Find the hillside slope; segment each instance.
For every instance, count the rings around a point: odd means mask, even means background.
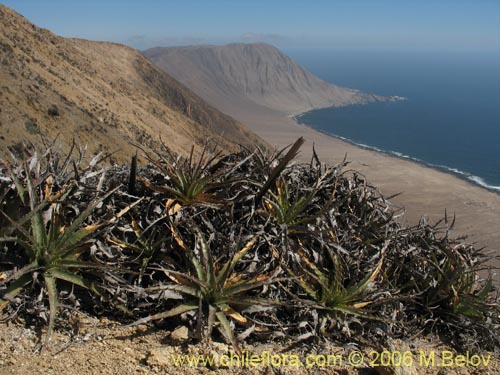
[[[144,51],[143,54],[163,70],[177,79],[213,105],[228,113],[234,112],[234,107],[247,107],[251,104],[275,110],[290,116],[316,108],[357,104],[386,99],[382,97],[363,93],[356,90],[341,87],[325,82],[296,63],[276,48],[263,42],[253,44],[232,44],[221,46],[196,46],[155,48]]]
[[[116,161],[126,159],[130,156],[130,143],[139,143],[147,148],[157,145],[160,137],[178,152],[187,152],[193,143],[200,144],[208,139],[215,139],[225,149],[235,149],[237,143],[249,146],[263,142],[232,118],[218,111],[170,76],[153,65],[138,52],[122,45],[111,43],[61,38],[46,30],[37,27],[9,8],[0,4],[0,147],[4,150],[6,146],[22,141],[39,143],[42,135],[50,139],[58,136],[65,143],[76,137],[82,145],[88,144],[91,151],[118,151],[114,156]]]

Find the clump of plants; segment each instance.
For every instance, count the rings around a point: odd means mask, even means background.
[[[147,163],[141,166],[134,156],[130,166],[102,166],[98,156],[85,166],[83,153],[76,150],[65,156],[53,146],[42,152],[28,149],[26,158],[19,160],[13,156],[2,161],[0,177],[0,307],[3,319],[24,318],[48,323],[47,341],[54,327],[62,326],[57,318],[64,309],[77,308],[93,315],[104,315],[131,325],[158,323],[190,326],[191,339],[204,340],[219,336],[238,348],[238,342],[249,338],[260,340],[282,337],[344,341],[407,337],[420,332],[438,334],[458,347],[498,348],[499,344],[500,310],[496,289],[486,268],[492,258],[483,250],[447,236],[448,220],[432,226],[424,221],[413,227],[404,227],[396,220],[390,203],[357,172],[349,170],[346,161],[334,166],[322,164],[315,152],[310,164],[293,163],[304,140],[300,139],[291,147],[275,152],[258,149],[223,155],[208,148],[193,149],[188,157],[173,154],[165,144],[155,155],[143,154]]]

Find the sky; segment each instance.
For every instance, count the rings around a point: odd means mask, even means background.
[[[61,36],[120,42],[139,49],[161,46],[200,44],[222,44],[236,42],[266,42],[282,48],[426,49],[471,50],[489,50],[500,51],[500,0],[310,0],[250,0],[179,0],[175,1],[147,0],[0,0],[2,4],[9,6],[39,26],[46,28]]]

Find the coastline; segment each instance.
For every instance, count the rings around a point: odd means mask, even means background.
[[[434,169],[440,172],[452,175],[472,185],[496,194],[500,197],[500,187],[487,184],[481,177],[465,172],[449,166],[433,164],[417,158],[397,152],[384,150],[373,146],[358,143],[348,138],[337,135],[321,129],[317,128],[311,124],[309,124],[300,121],[300,117],[310,111],[299,113],[299,114],[290,116],[291,119],[299,125],[308,127],[327,136],[331,137],[350,144],[353,146],[383,154],[390,157],[399,158],[399,159],[413,162],[421,166]]]

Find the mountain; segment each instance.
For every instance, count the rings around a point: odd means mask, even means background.
[[[325,82],[296,63],[276,48],[263,42],[253,44],[232,44],[221,46],[196,46],[153,48],[142,52],[145,56],[166,72],[177,79],[213,105],[227,113],[233,113],[253,105],[281,112],[289,116],[317,108],[358,104],[387,99],[379,96],[366,94],[356,90],[341,87]]]
[[[57,137],[67,144],[75,137],[82,145],[88,144],[90,151],[118,151],[114,156],[116,161],[128,159],[131,152],[131,143],[138,143],[147,148],[158,146],[160,138],[176,152],[187,152],[193,143],[200,144],[208,139],[217,140],[220,146],[228,150],[236,149],[237,144],[251,146],[262,141],[234,119],[217,110],[169,75],[159,69],[137,51],[119,44],[63,38],[36,26],[9,8],[0,4],[0,150],[22,141],[41,143],[41,135],[51,140]]]

